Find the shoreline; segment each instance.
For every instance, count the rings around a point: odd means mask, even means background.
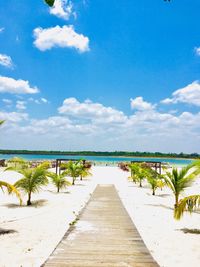
[[[166,159],[167,160],[174,160],[179,161],[183,160],[188,161],[192,161],[199,160],[199,158],[188,158],[170,157],[158,157],[154,156],[150,157],[146,156],[91,156],[85,155],[88,159],[86,159],[86,160],[94,162],[115,162],[117,163],[122,162],[126,162],[125,160],[121,160],[121,161],[116,160],[110,161],[112,160],[105,161],[107,160],[103,160],[89,159],[91,158],[96,158],[103,159],[101,158],[116,159],[120,159],[118,158],[127,159],[157,159],[162,162],[162,160]],[[77,157],[81,157],[79,158],[84,160],[84,155],[76,154],[77,155],[69,155],[67,154],[63,155],[49,154],[34,154],[36,153],[31,154],[27,153],[28,154],[15,154],[17,153],[10,154],[4,153],[6,154],[0,154],[0,156],[6,155],[13,156],[17,155],[17,156],[21,157],[29,155],[29,156],[33,155],[34,156],[39,156],[41,155],[41,157],[42,158],[33,158],[27,159],[24,157],[27,161],[54,161],[57,159],[62,159],[62,157],[48,158],[49,157],[46,158],[42,157],[42,156],[65,156],[69,157],[71,156],[72,161],[73,160],[73,156]],[[163,162],[168,163],[167,161],[163,161]],[[6,159],[4,160],[8,160],[10,159]],[[126,161],[131,161],[129,160],[128,160]]]
[[[92,155],[85,153],[87,154],[82,154],[74,152],[71,152],[74,154],[68,153],[55,153],[50,153],[47,151],[40,151],[31,151],[23,152],[17,151],[7,152],[5,153],[1,151],[0,154],[1,155],[33,155],[38,156],[42,155],[51,156],[61,156],[59,157],[65,156],[74,157],[72,156],[79,157],[94,157],[105,158],[103,157],[110,158],[145,158],[150,159],[148,158],[165,159],[187,160],[196,160],[200,159],[200,155],[199,157],[187,157],[169,156],[161,155],[157,156],[153,155],[152,156],[132,155],[134,156],[128,155],[107,155],[106,152],[103,156],[100,152],[101,155],[96,154]],[[190,156],[190,154],[187,155]]]

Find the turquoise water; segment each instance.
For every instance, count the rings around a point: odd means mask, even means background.
[[[55,160],[56,158],[69,159],[85,159],[89,161],[104,162],[116,163],[126,161],[143,161],[141,162],[148,161],[157,161],[169,163],[171,165],[185,165],[190,164],[193,160],[189,159],[185,159],[165,158],[155,158],[135,157],[117,157],[89,156],[76,156],[68,155],[70,156],[64,155],[45,155],[25,154],[11,154],[13,155],[7,154],[0,154],[0,159],[9,159],[13,157],[23,157],[24,159],[31,160]]]

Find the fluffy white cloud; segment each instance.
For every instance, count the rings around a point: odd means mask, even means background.
[[[69,20],[69,19],[72,15],[76,16],[76,14],[73,10],[73,5],[71,1],[65,0],[56,0],[53,7],[51,8],[50,9],[50,14],[54,15],[65,20]]]
[[[167,104],[174,103],[186,103],[198,106],[200,106],[200,84],[198,81],[194,81],[194,82],[190,84],[183,88],[177,90],[172,94],[172,98],[167,98],[161,101],[161,103]]]
[[[1,27],[0,29],[0,33],[1,33],[6,29],[2,27]]]
[[[143,100],[143,97],[137,97],[134,99],[131,98],[130,100],[131,102],[131,108],[137,110],[151,110],[155,108],[155,105],[151,105],[153,104],[147,102]]]
[[[28,149],[43,149],[80,150],[84,149],[95,150],[138,150],[142,151],[147,150],[155,151],[196,152],[200,152],[200,113],[193,113],[189,112],[175,113],[161,112],[157,110],[155,105],[139,100],[140,106],[134,109],[132,115],[127,115],[121,111],[115,108],[107,107],[100,103],[95,103],[89,100],[81,102],[74,98],[68,98],[64,100],[63,105],[57,110],[60,114],[42,119],[32,119],[28,117],[28,114],[20,112],[0,112],[0,119],[6,120],[5,126],[0,130],[5,132],[2,136],[2,143],[8,143],[11,148],[20,148],[19,144]],[[18,137],[13,140],[13,135]],[[140,103],[144,104],[142,109]]]
[[[13,112],[6,112],[0,111],[0,120],[5,120],[6,122],[6,124],[10,122],[14,123],[18,123],[19,122],[28,120],[28,115],[27,113]]]
[[[11,57],[4,54],[0,54],[0,65],[10,68],[14,67],[13,66],[13,63]]]
[[[126,117],[123,112],[122,112],[110,107],[106,107],[99,103],[94,103],[91,101],[87,100],[81,103],[75,98],[68,98],[64,100],[63,104],[58,110],[60,114],[66,114],[70,116],[87,120],[91,120],[96,123],[123,123],[126,119]]]
[[[8,77],[0,76],[0,93],[4,93],[19,94],[34,94],[39,92],[38,88],[36,87],[30,87],[29,82],[24,80],[18,79],[20,80],[16,80],[12,78]]]
[[[36,28],[34,31],[34,35],[35,39],[34,44],[39,50],[43,51],[48,50],[54,47],[59,47],[66,48],[64,47],[74,48],[78,50],[78,51],[82,53],[83,52],[89,51],[89,41],[88,37],[84,36],[85,35],[76,33],[72,25],[66,26],[65,24],[63,27],[57,26],[50,28],[42,29],[44,28]]]
[[[16,104],[16,108],[19,110],[25,110],[26,108],[26,102],[24,101],[17,101]]]
[[[199,56],[200,56],[200,47],[196,47],[195,50],[196,55]]]

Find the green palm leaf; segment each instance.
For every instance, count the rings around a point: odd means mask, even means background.
[[[45,0],[45,1],[51,8],[54,4],[55,0]]]
[[[177,206],[174,211],[174,218],[178,220],[182,217],[185,211],[189,211],[190,213],[199,208],[200,206],[200,195],[192,195],[187,197],[186,197],[179,201],[179,202]]]
[[[0,125],[2,125],[5,121],[4,120],[0,120]]]
[[[3,188],[6,188],[9,194],[14,193],[16,195],[20,202],[20,206],[22,203],[22,201],[21,196],[19,192],[16,187],[11,184],[8,183],[4,181],[0,181],[0,187],[2,190],[3,191],[4,191]]]
[[[194,165],[188,165],[188,166],[183,168],[179,171],[177,168],[173,168],[171,174],[170,172],[166,172],[166,174],[164,177],[165,182],[167,186],[171,189],[175,197],[175,209],[177,205],[178,207],[179,196],[184,190],[192,184],[194,180],[197,176],[199,172],[197,168],[194,168]]]

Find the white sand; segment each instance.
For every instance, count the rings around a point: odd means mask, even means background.
[[[145,183],[144,188],[140,188],[131,182],[127,182],[128,173],[122,171],[115,167],[94,167],[92,171],[94,176],[89,179],[81,182],[77,180],[77,185],[70,187],[62,193],[57,194],[54,187],[51,184],[38,194],[33,194],[33,200],[40,200],[38,204],[31,207],[19,207],[16,198],[12,196],[8,196],[0,191],[0,228],[16,230],[16,233],[0,235],[0,267],[36,267],[41,265],[53,250],[69,227],[69,223],[75,219],[74,211],[77,214],[86,203],[97,184],[115,184],[121,198],[127,210],[138,229],[148,248],[157,262],[162,266],[167,267],[181,267],[188,266],[193,267],[200,266],[200,235],[196,234],[186,234],[180,230],[184,228],[193,229],[200,229],[200,214],[185,215],[183,219],[177,222],[173,218],[173,208],[174,198],[170,191],[167,189],[157,191],[157,196],[152,196],[149,188]],[[16,173],[12,172],[0,173],[0,179],[13,182],[18,178]],[[200,180],[197,180],[192,187],[188,190],[187,194],[200,193]]]

